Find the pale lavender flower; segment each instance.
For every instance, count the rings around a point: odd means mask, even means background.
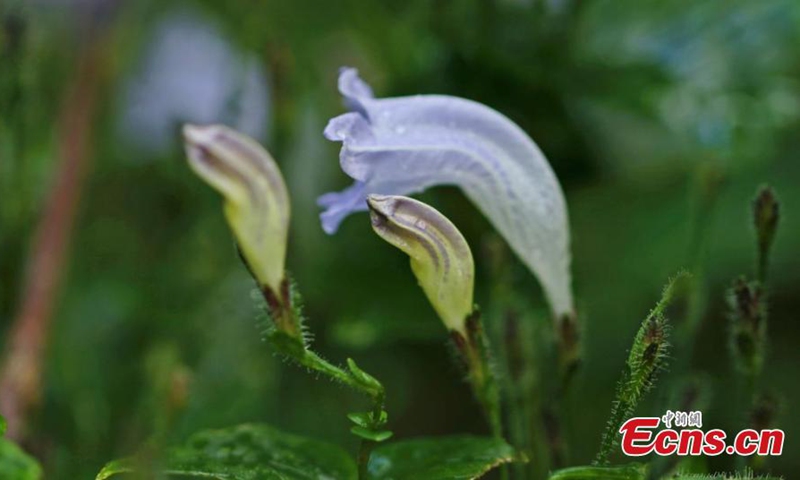
[[[121,96],[121,116],[118,128],[123,139],[132,146],[150,154],[158,154],[169,150],[174,145],[176,126],[186,122],[201,124],[224,123],[257,140],[263,140],[269,128],[270,94],[269,83],[263,67],[254,53],[237,49],[212,20],[193,10],[178,9],[165,14],[147,36],[151,39],[145,47],[139,64],[125,83]]]
[[[573,313],[570,272],[569,231],[566,203],[558,181],[543,154],[527,134],[505,116],[486,106],[466,99],[441,95],[424,95],[379,99],[374,98],[370,87],[359,78],[356,69],[345,68],[340,72],[339,87],[351,112],[332,119],[325,130],[326,138],[344,143],[340,155],[341,168],[356,181],[342,192],[324,194],[317,202],[326,209],[321,216],[323,229],[328,233],[334,233],[343,219],[351,213],[367,209],[366,197],[370,194],[407,195],[437,185],[458,185],[505,238],[514,251],[538,278],[555,314],[559,316]]]

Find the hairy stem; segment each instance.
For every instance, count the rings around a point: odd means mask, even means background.
[[[664,312],[675,294],[677,282],[687,275],[681,274],[671,280],[664,290],[660,300],[642,323],[636,335],[619,383],[612,408],[612,413],[602,440],[600,449],[594,462],[595,465],[605,465],[618,441],[618,432],[623,422],[631,415],[641,399],[653,386],[655,377],[665,366],[667,359],[669,326]]]
[[[263,297],[266,302],[265,309],[270,318],[266,334],[268,339],[276,350],[299,365],[325,376],[329,379],[344,384],[368,397],[372,404],[369,412],[348,414],[348,418],[356,424],[350,431],[360,438],[359,450],[356,458],[360,480],[366,479],[370,454],[376,443],[383,441],[391,437],[392,433],[384,429],[388,417],[384,410],[385,392],[383,385],[375,378],[359,368],[353,359],[347,359],[347,369],[334,365],[311,350],[304,325],[304,320],[300,306],[301,300],[299,294],[290,282],[284,281],[278,294],[263,285],[260,289]]]
[[[467,335],[466,339],[460,332],[451,331],[451,337],[456,348],[463,361],[467,371],[467,376],[476,399],[480,405],[489,424],[492,434],[497,438],[502,438],[502,427],[500,397],[497,378],[492,365],[489,344],[480,317],[480,313],[476,310],[468,318],[466,322]]]

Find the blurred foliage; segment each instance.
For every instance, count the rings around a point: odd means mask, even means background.
[[[250,424],[224,429],[202,432],[192,435],[184,446],[172,449],[161,458],[146,450],[136,457],[109,462],[97,476],[97,480],[104,480],[122,474],[150,472],[154,471],[177,477],[207,477],[237,480],[277,479],[286,480],[353,480],[357,478],[355,462],[348,453],[337,446],[285,433],[268,426]],[[501,439],[463,435],[458,436],[408,440],[385,445],[376,449],[370,459],[368,479],[409,479],[446,480],[475,478],[517,457],[516,451]]]
[[[241,425],[230,429],[208,431],[193,435],[185,446],[169,451],[164,458],[154,464],[156,469],[172,475],[191,477],[206,477],[229,478],[233,480],[264,479],[295,479],[322,480],[334,478],[343,480],[355,478],[356,474],[355,464],[346,451],[336,446],[284,433],[264,425]],[[112,462],[105,466],[96,479],[103,480],[119,474],[139,471],[154,461],[143,455],[139,458]]]
[[[647,473],[647,469],[646,465],[640,464],[631,464],[617,467],[602,466],[584,467],[572,467],[554,472],[549,478],[552,480],[588,480],[593,479],[616,480],[640,480],[646,478]]]
[[[677,345],[672,355],[688,369],[671,372],[637,411],[657,415],[666,407],[684,373],[699,374],[709,398],[705,422],[734,432],[747,422],[746,411],[726,396],[738,386],[725,350],[725,289],[738,274],[754,272],[754,245],[747,208],[757,185],[771,183],[782,202],[782,223],[771,254],[769,342],[762,384],[786,405],[800,405],[800,385],[796,380],[800,328],[794,318],[800,307],[800,229],[795,212],[800,211],[800,139],[800,3],[790,0],[650,3],[631,0],[416,0],[366,1],[265,0],[256,2],[7,0],[0,7],[0,340],[5,341],[16,311],[31,236],[57,164],[58,109],[88,43],[102,50],[106,75],[93,125],[94,152],[71,250],[70,266],[49,336],[44,388],[24,447],[42,461],[47,478],[91,478],[108,459],[127,456],[154,434],[160,443],[179,443],[194,431],[259,421],[356,450],[343,412],[364,409],[363,399],[333,383],[318,382],[276,359],[258,335],[247,273],[239,262],[216,195],[189,172],[177,130],[182,121],[239,122],[249,111],[235,98],[192,119],[167,108],[196,82],[233,85],[211,65],[205,73],[183,69],[181,55],[171,60],[176,72],[164,86],[151,80],[146,56],[161,48],[155,30],[165,19],[186,17],[251,60],[266,80],[267,94],[259,98],[267,118],[256,125],[283,170],[293,201],[288,266],[304,294],[316,348],[329,358],[352,356],[385,384],[395,437],[485,432],[485,426],[443,347],[447,334],[414,283],[405,259],[371,234],[368,216],[354,216],[331,238],[320,230],[315,197],[350,182],[337,166],[338,147],[320,136],[327,119],[343,111],[335,83],[338,66],[355,65],[381,96],[437,92],[470,98],[492,106],[517,122],[540,144],[564,186],[571,214],[575,285],[585,341],[583,366],[565,403],[570,464],[586,464],[593,458],[611,405],[615,382],[642,315],[656,299],[663,279],[680,269],[702,266],[705,289],[694,348]],[[442,187],[423,196],[458,225],[476,253],[478,297],[487,310],[500,312],[488,263],[477,254],[495,239],[487,223],[457,190]],[[126,101],[131,82],[155,86],[150,94],[168,111],[172,143],[148,149],[148,136],[132,137],[123,120],[128,110],[144,106]],[[541,294],[532,276],[514,261],[508,276],[515,304],[536,327],[519,331],[548,331]],[[786,431],[786,453],[800,450],[800,416],[783,414],[776,422]],[[788,454],[768,460],[768,470],[791,478],[800,472],[800,457]],[[734,469],[723,455],[707,462],[714,471]],[[204,52],[178,39],[188,59]],[[714,189],[703,189],[710,171],[717,182]],[[544,352],[544,334],[529,342]],[[244,79],[231,97],[250,90]]]
[[[0,437],[0,478],[4,478],[18,480],[38,480],[42,478],[42,470],[37,461],[24,452],[22,449],[9,440]]]
[[[462,436],[407,440],[385,444],[375,450],[369,461],[369,479],[405,479],[424,478],[430,480],[470,479],[479,477],[496,467],[519,459],[516,451],[502,439]]]

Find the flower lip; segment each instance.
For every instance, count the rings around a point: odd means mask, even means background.
[[[367,198],[367,202],[371,215],[373,226],[378,226],[389,220],[387,219],[393,212],[395,208],[395,201],[391,196],[374,194],[370,194]]]
[[[211,150],[213,141],[216,134],[216,130],[213,125],[204,126],[189,124],[185,124],[182,129],[182,133],[185,145],[190,152],[190,158],[193,157],[191,153],[197,155],[196,160],[204,162],[208,162],[212,156]]]
[[[374,98],[373,92],[370,86],[359,77],[357,69],[349,67],[341,67],[338,82],[338,87],[344,98],[344,102],[347,108],[357,111],[368,117],[368,113],[365,107],[364,102]]]
[[[213,132],[214,126],[212,125],[203,126],[191,124],[185,124],[182,129],[182,133],[185,141],[192,145],[198,146],[207,144],[213,136]]]

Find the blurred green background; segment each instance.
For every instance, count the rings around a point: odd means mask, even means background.
[[[356,449],[344,413],[364,407],[361,397],[284,363],[260,340],[251,293],[253,286],[238,258],[216,194],[189,172],[177,130],[183,122],[224,122],[259,138],[279,162],[291,191],[293,214],[288,266],[303,292],[317,350],[336,362],[351,356],[386,385],[392,428],[398,437],[486,431],[468,389],[447,354],[446,332],[416,285],[405,257],[373,236],[366,214],[351,216],[334,237],[323,234],[315,197],[350,183],[338,167],[338,146],[320,135],[328,119],[344,111],[335,83],[339,66],[356,66],[380,97],[438,92],[475,99],[503,112],[525,129],[544,151],[562,183],[570,209],[574,282],[584,333],[584,363],[567,398],[570,463],[589,463],[597,450],[617,380],[634,333],[669,277],[684,268],[703,272],[707,301],[694,347],[675,345],[674,363],[688,365],[709,396],[704,424],[734,432],[746,425],[748,413],[731,401],[736,385],[728,352],[725,290],[739,274],[752,274],[755,253],[749,206],[759,184],[771,183],[781,200],[781,223],[772,258],[768,357],[762,387],[780,401],[776,424],[786,431],[785,455],[770,459],[765,469],[792,478],[800,474],[800,385],[797,381],[800,364],[800,224],[800,3],[792,0],[737,1],[423,0],[297,0],[199,1],[3,0],[0,69],[0,340],[5,346],[26,291],[25,275],[37,226],[77,135],[74,125],[86,125],[85,172],[76,182],[81,194],[47,336],[39,401],[29,414],[22,445],[43,462],[47,478],[92,478],[107,460],[130,454],[155,433],[174,443],[196,430],[257,420]],[[423,195],[462,228],[476,254],[478,297],[489,312],[503,310],[491,293],[502,280],[546,336],[547,310],[534,278],[511,257],[511,273],[501,279],[491,273],[486,252],[497,240],[487,222],[456,189],[440,187]],[[677,374],[669,375],[638,412],[658,416],[667,408]],[[729,457],[710,461],[718,470],[736,467]]]

